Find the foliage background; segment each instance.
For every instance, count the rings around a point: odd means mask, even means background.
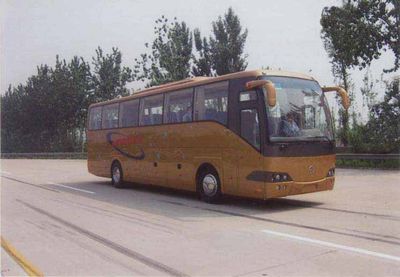
[[[67,61],[56,55],[54,66],[43,64],[37,67],[37,71],[24,83],[9,87],[1,97],[1,142],[2,152],[22,152],[85,151],[85,129],[88,104],[127,95],[131,92],[127,86],[134,81],[140,81],[146,86],[156,85],[193,76],[214,76],[247,69],[249,55],[245,51],[247,38],[250,31],[243,25],[231,7],[223,14],[210,23],[211,35],[203,36],[199,28],[190,29],[187,23],[176,18],[170,19],[162,16],[154,22],[154,39],[145,44],[142,54],[138,54],[131,67],[123,66],[121,51],[115,47],[106,52],[99,46],[89,62],[78,55]],[[321,37],[332,64],[332,74],[350,93],[353,100],[364,99],[362,114],[354,108],[348,112],[340,109],[338,115],[332,111],[337,123],[336,136],[341,145],[347,145],[357,152],[386,153],[399,152],[399,83],[397,78],[387,77],[387,71],[399,72],[399,0],[348,0],[339,5],[326,7],[321,13]],[[377,101],[376,84],[378,79],[367,70],[361,89],[356,91],[352,75],[356,70],[368,68],[373,61],[379,60],[383,51],[390,51],[394,53],[393,63],[387,67],[380,77],[379,83],[386,83],[385,95],[382,102]],[[368,120],[360,120],[361,116]]]

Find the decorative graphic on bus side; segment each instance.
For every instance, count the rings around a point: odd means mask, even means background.
[[[143,150],[140,146],[135,146],[140,150],[140,154],[134,154],[130,153],[127,151],[120,148],[121,146],[134,145],[141,144],[143,140],[141,136],[137,136],[131,135],[128,136],[117,132],[109,132],[106,137],[108,142],[112,147],[115,150],[126,157],[138,160],[142,160],[145,158],[145,154]]]

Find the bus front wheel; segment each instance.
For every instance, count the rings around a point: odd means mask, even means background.
[[[123,173],[122,168],[119,162],[115,161],[117,162],[113,162],[111,169],[111,181],[112,185],[116,188],[122,188],[123,186]]]
[[[218,203],[220,200],[222,195],[221,190],[221,185],[218,174],[217,173],[215,169],[211,168],[207,168],[207,169],[202,170],[199,175],[198,182],[198,190],[200,194],[201,199],[206,202],[209,203]]]

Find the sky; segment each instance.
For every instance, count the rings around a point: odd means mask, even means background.
[[[36,72],[36,66],[43,64],[54,65],[56,54],[69,61],[74,55],[83,56],[89,63],[99,45],[106,52],[110,52],[112,47],[116,46],[121,50],[124,65],[133,67],[135,58],[145,51],[144,43],[153,41],[154,21],[162,15],[171,19],[175,17],[186,22],[191,29],[198,28],[207,36],[211,33],[211,24],[231,6],[240,19],[242,26],[248,29],[248,37],[246,43],[245,52],[248,56],[248,69],[257,69],[263,67],[293,71],[309,74],[319,81],[321,85],[334,85],[330,62],[320,37],[321,28],[319,22],[322,9],[327,6],[340,5],[341,0],[250,0],[246,1],[242,0],[170,0],[166,1],[126,0],[58,0],[0,0],[1,32],[0,48],[1,74],[1,94],[7,89],[9,84],[14,86],[26,82],[27,78]],[[393,62],[393,54],[387,53],[372,64],[370,71],[374,78],[379,78],[383,68],[390,68]],[[351,75],[357,91],[365,71],[354,70]],[[144,86],[140,83],[131,83],[128,87],[137,89]],[[376,88],[383,96],[383,83],[377,84]]]

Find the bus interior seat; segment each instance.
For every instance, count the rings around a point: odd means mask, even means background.
[[[155,114],[151,115],[152,117],[152,124],[161,124],[162,122],[162,115],[160,114]]]
[[[179,122],[178,120],[177,113],[173,112],[170,112],[168,118],[169,116],[168,121],[170,123],[174,123]]]
[[[226,122],[226,116],[227,116],[225,112],[221,111],[217,112],[217,119],[216,117],[217,121],[218,121],[222,123]]]
[[[145,125],[150,125],[151,123],[149,115],[144,115],[143,118],[142,123]]]
[[[218,118],[216,118],[217,116],[217,111],[214,109],[212,109],[208,108],[207,110],[206,108],[205,115],[205,120],[213,120]]]
[[[103,125],[102,123],[103,127],[103,128],[108,129],[110,126],[110,120],[104,119],[103,120]]]
[[[183,110],[179,110],[177,114],[178,120],[178,122],[183,122],[183,117],[185,113],[185,110],[181,109]]]

